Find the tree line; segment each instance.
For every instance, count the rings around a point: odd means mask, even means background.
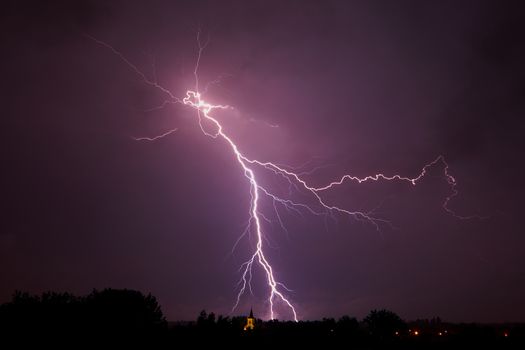
[[[344,316],[338,319],[326,318],[319,320],[298,322],[273,320],[265,321],[256,318],[254,331],[244,331],[246,316],[223,316],[202,310],[194,321],[168,323],[156,298],[150,294],[146,295],[138,291],[126,289],[94,290],[86,296],[78,296],[68,293],[47,292],[40,295],[32,295],[22,292],[15,292],[11,301],[0,305],[0,349],[3,343],[15,342],[22,345],[39,344],[71,344],[98,345],[110,343],[136,345],[144,341],[143,347],[153,348],[185,343],[208,345],[226,344],[239,347],[306,344],[333,347],[343,344],[357,348],[381,347],[385,346],[409,348],[429,345],[446,347],[455,344],[468,346],[477,344],[492,345],[501,348],[525,343],[525,324],[498,324],[492,325],[447,323],[438,318],[407,322],[394,312],[387,310],[373,310],[361,321],[354,317]]]

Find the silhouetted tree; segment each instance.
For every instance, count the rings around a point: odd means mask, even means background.
[[[33,296],[16,290],[11,301],[0,306],[0,328],[9,332],[44,333],[53,333],[57,334],[62,332],[74,330],[79,325],[81,306],[81,299],[67,293],[59,293],[51,292],[43,293],[41,297],[37,296]]]
[[[24,334],[29,338],[49,340],[65,339],[69,337],[80,337],[92,339],[99,337],[112,337],[124,335],[129,339],[133,339],[154,333],[156,335],[167,329],[167,324],[156,298],[149,294],[145,295],[135,290],[125,290],[106,289],[102,291],[94,291],[86,297],[77,297],[68,293],[45,292],[39,297],[16,291],[11,301],[0,306],[0,331],[7,333],[13,338],[24,339],[16,335]]]
[[[224,317],[223,315],[219,315],[217,319],[217,327],[221,330],[226,330],[231,327],[231,320],[229,316]]]
[[[204,310],[202,310],[199,315],[197,319],[197,324],[198,328],[202,331],[209,331],[213,329],[215,329],[216,324],[215,321],[216,318],[214,313],[212,312],[208,313]]]
[[[355,335],[357,332],[359,328],[359,323],[357,319],[346,315],[340,318],[337,322],[336,326],[336,330],[338,334],[347,335]]]
[[[94,290],[91,294],[86,297],[84,302],[87,315],[87,320],[92,324],[86,325],[97,330],[114,332],[117,331],[138,332],[146,332],[164,329],[167,324],[160,307],[155,297],[150,294],[144,295],[139,291],[123,289],[105,289],[101,291]]]
[[[211,326],[215,324],[215,318],[216,318],[214,313],[212,311],[209,315],[208,313],[207,322],[207,323],[210,327]]]
[[[207,321],[207,312],[204,310],[202,310],[199,315],[197,319],[197,326],[199,327],[203,327],[206,325]]]
[[[231,318],[231,325],[234,331],[241,331],[246,323],[246,317],[240,316],[235,316]]]
[[[334,318],[323,318],[322,321],[322,330],[328,334],[335,332],[335,330],[336,322]]]
[[[370,333],[375,337],[379,339],[386,339],[395,337],[395,332],[401,332],[405,327],[405,322],[394,312],[383,309],[381,310],[372,310],[368,315],[363,321],[367,327]]]

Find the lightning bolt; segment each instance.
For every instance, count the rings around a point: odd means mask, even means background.
[[[231,109],[226,105],[215,105],[205,101],[199,89],[198,71],[203,52],[209,42],[209,37],[203,44],[198,30],[197,35],[198,51],[194,69],[195,89],[186,91],[185,96],[181,99],[155,80],[151,80],[119,51],[110,45],[86,34],[90,39],[110,50],[147,84],[165,94],[167,98],[161,105],[150,110],[160,109],[170,104],[181,104],[196,110],[199,127],[204,135],[224,142],[230,149],[249,185],[250,204],[248,225],[235,244],[233,249],[245,235],[254,232],[256,237],[256,245],[249,259],[240,266],[241,277],[238,284],[239,290],[232,311],[236,309],[247,289],[251,292],[252,269],[256,265],[263,269],[269,291],[268,299],[270,319],[275,319],[276,311],[276,303],[280,302],[292,313],[294,321],[298,321],[297,311],[291,301],[285,294],[292,291],[279,282],[264,250],[266,238],[261,220],[268,220],[260,211],[260,197],[265,196],[271,200],[281,227],[286,231],[277,208],[277,204],[300,215],[303,211],[313,215],[324,215],[337,213],[370,223],[379,231],[382,224],[390,224],[387,220],[375,216],[372,212],[354,211],[328,203],[322,196],[326,191],[334,189],[348,181],[360,183],[375,181],[396,181],[405,182],[415,186],[427,173],[430,168],[439,164],[443,167],[443,175],[451,191],[444,200],[442,207],[446,212],[459,219],[484,218],[477,215],[467,216],[459,215],[449,207],[450,201],[458,195],[456,179],[449,173],[449,166],[442,154],[431,162],[425,165],[415,177],[408,177],[397,174],[392,175],[378,174],[361,177],[346,174],[338,179],[323,186],[314,187],[301,177],[316,170],[300,172],[295,168],[276,163],[251,159],[241,152],[237,144],[224,130],[222,125],[213,115],[213,111]],[[309,204],[278,196],[257,181],[256,170],[264,170],[278,176],[286,181],[290,188],[309,195],[316,204],[315,208]],[[133,138],[137,140],[154,141],[174,133],[178,129],[173,129],[157,136]],[[209,86],[220,82],[221,78],[206,85],[204,92],[206,92]],[[204,127],[203,120],[213,127]]]
[[[177,128],[170,130],[162,134],[154,136],[155,137],[134,137],[133,139],[137,141],[155,141],[159,139],[167,136],[177,131],[179,129]]]

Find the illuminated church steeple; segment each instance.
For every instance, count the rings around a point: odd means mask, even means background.
[[[253,315],[253,311],[251,307],[250,311],[250,315],[248,316],[246,325],[244,326],[244,330],[253,330],[255,326],[254,321],[255,323],[255,319]]]

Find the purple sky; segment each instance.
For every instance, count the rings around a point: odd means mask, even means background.
[[[381,172],[416,176],[422,167],[442,153],[449,163],[461,194],[449,205],[460,214],[491,215],[489,219],[461,221],[448,214],[440,207],[449,190],[438,166],[416,187],[402,183],[346,184],[328,195],[329,202],[364,212],[381,205],[376,214],[394,224],[377,232],[373,226],[338,214],[331,219],[282,213],[288,234],[274,224],[264,224],[271,245],[265,249],[277,275],[294,293],[287,293],[302,319],[350,315],[361,318],[372,308],[389,308],[407,320],[437,316],[450,321],[525,321],[525,239],[522,220],[525,89],[525,12],[517,3],[442,1],[438,2],[304,1],[67,1],[13,1],[3,5],[1,28],[2,49],[0,153],[1,157],[0,303],[8,300],[15,289],[36,292],[55,290],[86,294],[93,288],[132,288],[157,295],[169,320],[194,319],[201,309],[227,314],[235,300],[239,265],[250,256],[249,242],[243,240],[232,255],[230,251],[248,220],[249,186],[227,145],[202,135],[193,110],[174,105],[152,113],[144,110],[161,104],[166,96],[146,85],[116,56],[84,35],[89,34],[114,46],[151,78],[155,71],[159,82],[180,97],[193,85],[192,72],[195,61],[197,27],[211,39],[201,61],[200,78],[203,83],[224,75],[221,84],[210,88],[207,100],[236,107],[218,115],[228,132],[248,157],[294,165],[327,166],[305,178],[317,186],[349,173],[360,176]],[[251,305],[260,317],[267,315],[266,290],[259,270],[254,277],[254,295],[242,299],[238,313],[246,313]],[[175,127],[178,131],[156,142],[136,142],[133,137],[159,135]],[[283,190],[275,179],[262,172],[261,181]]]

